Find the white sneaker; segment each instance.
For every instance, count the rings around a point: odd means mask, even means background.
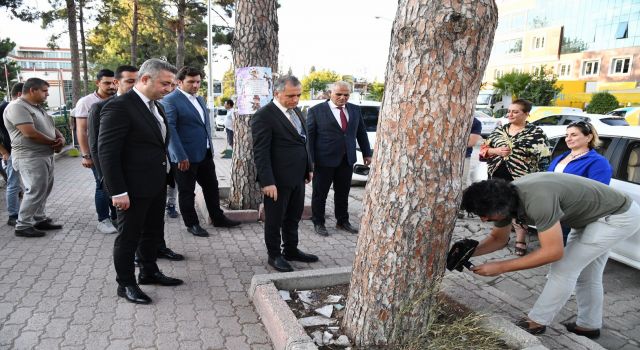
[[[112,234],[117,232],[117,229],[114,227],[109,218],[107,218],[97,224],[97,229],[102,233],[108,234]]]

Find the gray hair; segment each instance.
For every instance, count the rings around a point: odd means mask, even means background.
[[[285,86],[288,82],[291,85],[296,87],[301,85],[301,83],[298,79],[298,78],[292,75],[285,75],[280,77],[279,77],[275,80],[274,85],[274,91],[280,92],[284,91],[285,87]]]
[[[145,61],[141,66],[138,73],[138,82],[143,76],[147,75],[154,79],[158,76],[161,71],[168,71],[176,75],[177,71],[175,66],[163,60],[156,58],[152,58]]]
[[[351,93],[351,84],[347,83],[349,82],[341,81],[336,81],[329,86],[329,91],[333,91],[332,92],[338,87],[346,87]]]

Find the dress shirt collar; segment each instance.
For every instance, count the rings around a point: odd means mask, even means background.
[[[152,100],[146,96],[135,87],[133,87],[133,91],[139,96],[147,107],[148,107],[148,102]]]
[[[334,109],[338,109],[338,107],[333,101],[329,99],[328,102],[328,103],[330,107],[330,108]],[[346,109],[346,103],[343,107],[343,108],[346,112],[347,107]]]
[[[289,116],[287,112],[288,108],[285,107],[281,105],[278,100],[274,98],[273,101],[277,108],[282,111],[283,114],[288,118],[289,118]]]

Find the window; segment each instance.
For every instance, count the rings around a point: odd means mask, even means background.
[[[532,42],[532,49],[534,50],[543,49],[545,44],[545,38],[541,36],[534,36]]]
[[[361,106],[361,110],[367,133],[368,132],[376,132],[380,107],[372,106]]]
[[[552,126],[561,125],[560,123],[563,117],[563,115],[554,115],[556,116],[551,116],[543,118],[537,121],[533,122],[534,125],[539,126]]]
[[[627,74],[630,72],[631,58],[632,57],[625,57],[623,58],[613,58],[612,61],[610,70],[610,74]]]
[[[558,69],[558,76],[561,77],[570,77],[571,75],[571,64],[567,63],[560,63]]]
[[[589,61],[583,61],[582,66],[582,75],[585,76],[594,76],[598,75],[599,71],[599,60],[591,60]]]
[[[628,146],[624,156],[622,160],[621,168],[619,170],[620,176],[613,176],[620,180],[640,184],[640,142],[632,142]]]
[[[563,153],[569,150],[568,146],[566,144],[564,135],[559,137],[550,139],[549,142],[553,150],[551,158],[553,159],[557,157]],[[601,145],[596,150],[599,154],[604,155],[612,141],[612,139],[608,137],[600,137]]]
[[[496,69],[495,71],[494,69],[494,79],[498,79],[502,77],[504,73],[502,70],[500,70]]]
[[[539,66],[532,66],[531,68],[531,72],[533,75],[537,75],[540,74],[541,71],[541,67]]]
[[[623,39],[628,38],[628,22],[620,22],[618,25],[616,32],[616,39]]]

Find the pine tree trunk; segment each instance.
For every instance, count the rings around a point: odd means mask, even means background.
[[[76,7],[75,0],[66,0],[66,4],[68,28],[70,45],[72,72],[72,100],[74,107],[81,96],[80,62],[78,44],[78,39]]]
[[[130,55],[131,56],[130,61],[131,66],[137,66],[138,47],[137,43],[138,35],[139,8],[139,0],[133,0],[132,26],[131,32]]]
[[[461,177],[465,150],[472,122],[472,112],[491,49],[498,16],[495,0],[452,0],[448,1],[400,0],[393,29],[386,76],[386,83],[372,169],[364,200],[364,209],[343,325],[357,346],[406,344],[424,334],[429,323],[429,311],[435,300],[433,291],[445,271],[446,257],[459,203],[462,185]]]
[[[184,65],[185,49],[185,20],[186,4],[185,0],[179,0],[177,8],[178,10],[178,21],[176,29],[177,44],[176,55],[176,66],[179,70]]]
[[[87,56],[85,35],[84,28],[84,9],[85,1],[81,0],[79,2],[78,12],[79,16],[78,20],[80,28],[80,32],[81,40],[80,39],[82,55],[83,83],[83,95],[89,94],[88,80],[89,82],[88,73]]]
[[[236,5],[236,24],[232,46],[233,61],[236,68],[252,66],[271,67],[273,72],[278,72],[278,22],[276,9],[277,0],[237,0]],[[250,125],[251,115],[238,115],[234,121],[234,139],[231,178],[230,205],[231,209],[257,209],[262,200],[260,189],[256,181],[256,174]]]

